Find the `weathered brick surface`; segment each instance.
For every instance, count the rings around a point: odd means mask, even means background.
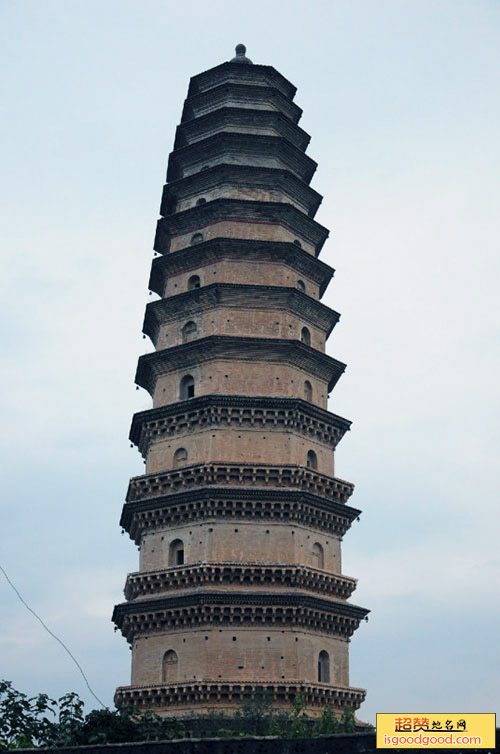
[[[221,678],[235,682],[258,680],[291,680],[300,679],[313,682],[317,681],[317,658],[322,649],[330,653],[331,684],[339,686],[348,686],[348,644],[345,639],[315,635],[310,632],[287,630],[215,628],[208,630],[198,630],[173,632],[136,639],[133,649],[132,685],[152,685],[197,680],[216,680]],[[179,662],[168,666],[166,675],[162,674],[162,660],[167,650],[175,650]]]
[[[222,184],[216,188],[211,190],[203,190],[196,194],[179,201],[176,207],[176,211],[182,211],[197,206],[200,200],[210,201],[221,198],[231,198],[245,200],[258,201],[281,202],[289,203],[296,207],[301,211],[305,210],[304,205],[296,199],[281,191],[250,188]]]
[[[160,327],[160,331],[157,343],[157,350],[214,334],[281,338],[296,340],[301,340],[303,328],[307,328],[310,334],[310,345],[321,352],[325,352],[325,333],[318,328],[298,317],[281,311],[263,309],[259,310],[249,309],[225,308],[220,307],[197,313],[190,313],[180,317],[176,315],[175,320]],[[184,329],[188,323],[194,323],[197,329],[188,336],[184,336]]]
[[[199,276],[201,285],[208,285],[215,282],[231,283],[253,285],[269,285],[297,287],[297,281],[303,281],[305,288],[305,292],[313,298],[319,298],[319,285],[287,265],[264,262],[225,260],[221,260],[204,266],[195,266],[171,276],[168,280],[164,292],[165,298],[188,290],[188,281],[194,275]]]
[[[311,383],[313,392],[313,402],[321,407],[326,409],[328,394],[326,381],[321,380],[296,368],[282,363],[259,362],[241,362],[217,359],[186,370],[177,370],[160,376],[157,381],[153,399],[154,407],[165,405],[181,400],[180,385],[182,379],[187,373],[194,377],[196,395],[204,395],[215,393],[241,395],[258,395],[296,397],[304,397],[304,384],[307,379]]]
[[[324,534],[311,528],[273,522],[252,523],[242,522],[235,523],[215,522],[205,522],[170,528],[149,533],[143,537],[140,550],[140,570],[145,571],[169,566],[169,546],[174,540],[181,539],[184,544],[184,559],[187,564],[205,561],[212,562],[275,563],[300,564],[321,568],[318,549],[313,546],[318,543],[323,550],[323,568],[328,572],[341,574],[340,540],[332,535]]]
[[[155,443],[150,449],[146,465],[146,473],[156,473],[165,470],[203,462],[250,463],[263,463],[281,465],[307,465],[307,455],[309,451],[315,452],[317,459],[317,470],[321,473],[334,476],[333,454],[330,448],[320,443],[291,432],[280,430],[263,432],[256,429],[244,429],[240,430],[211,428],[204,431],[190,433],[173,441],[167,440]],[[184,448],[187,456],[184,460],[176,462],[175,453]]]
[[[170,247],[171,253],[182,249],[192,244],[193,236],[197,233],[201,234],[203,240],[208,240],[220,237],[237,238],[257,240],[269,240],[289,242],[299,241],[303,249],[314,255],[315,251],[313,244],[302,238],[285,226],[277,223],[242,221],[236,221],[228,219],[197,228],[193,227],[189,232],[180,234],[172,237]]]

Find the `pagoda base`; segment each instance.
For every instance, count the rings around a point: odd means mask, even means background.
[[[306,713],[312,717],[319,717],[328,704],[340,712],[345,709],[357,710],[365,699],[366,691],[358,688],[333,686],[326,684],[312,684],[296,680],[276,682],[252,681],[252,682],[203,680],[191,683],[177,683],[146,686],[133,686],[119,687],[115,694],[114,700],[117,707],[128,705],[140,710],[150,710],[163,717],[205,713],[215,710],[232,714],[244,704],[264,694],[267,703],[271,703],[276,709],[288,709],[300,693],[304,703]]]

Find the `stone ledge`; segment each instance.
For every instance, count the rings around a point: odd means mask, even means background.
[[[271,285],[254,285],[217,282],[165,298],[158,301],[150,302],[146,307],[142,333],[150,337],[155,346],[161,326],[205,311],[217,309],[240,309],[264,311],[279,311],[294,315],[306,323],[321,330],[327,339],[340,317],[339,313],[295,288]]]
[[[351,422],[302,399],[282,398],[252,397],[214,394],[191,399],[136,413],[133,418],[129,438],[138,448],[144,459],[152,442],[175,436],[182,435],[207,427],[268,428],[280,428],[296,431],[303,435],[327,444],[334,450],[350,427]]]
[[[179,253],[170,250],[171,238],[178,236],[183,236],[200,231],[207,227],[221,222],[236,223],[244,223],[260,226],[265,225],[282,226],[309,242],[314,248],[314,255],[311,251],[311,256],[318,256],[329,234],[327,229],[291,204],[284,202],[279,202],[225,198],[219,198],[200,205],[160,218],[157,223],[154,245],[154,250],[160,254]],[[184,247],[190,246],[189,240],[186,236]],[[237,232],[236,238],[242,234]]]
[[[186,175],[186,167],[192,167],[205,162],[213,157],[223,154],[225,158],[233,152],[237,157],[237,164],[242,164],[242,157],[248,155],[248,160],[243,163],[251,165],[256,156],[274,157],[280,160],[284,169],[288,169],[306,183],[310,183],[318,164],[301,149],[292,144],[286,139],[280,136],[223,131],[206,137],[201,140],[175,150],[170,154],[167,171],[167,182],[180,179]]]
[[[223,260],[268,262],[274,264],[283,264],[306,276],[318,284],[321,298],[334,273],[333,268],[291,242],[275,241],[258,241],[250,239],[237,239],[218,237],[164,256],[153,259],[149,283],[150,290],[163,297],[166,281],[169,276],[198,269]]]
[[[342,504],[353,494],[354,484],[335,477],[331,477],[304,466],[259,464],[229,463],[215,461],[211,463],[192,464],[186,467],[153,474],[147,474],[131,478],[126,500],[130,502],[160,496],[179,491],[183,488],[202,487],[209,485],[225,486],[282,487],[300,488]]]
[[[241,64],[227,61],[199,74],[192,76],[189,84],[188,97],[210,90],[215,86],[231,82],[235,79],[239,82],[258,82],[260,86],[272,86],[278,88],[290,101],[295,97],[296,87],[278,71],[272,66],[256,64],[242,68]]]
[[[200,198],[203,193],[222,186],[238,187],[279,192],[298,202],[310,218],[313,218],[322,200],[322,196],[308,185],[289,171],[280,168],[222,163],[208,168],[202,171],[168,183],[164,186],[160,210],[160,215],[166,216],[175,212],[175,203],[180,200],[196,197]]]
[[[301,525],[340,537],[344,536],[353,521],[360,515],[361,511],[352,507],[322,498],[309,492],[286,489],[218,488],[204,488],[196,490],[188,490],[124,504],[120,524],[138,545],[145,532],[183,525],[190,522],[251,521],[264,525],[270,522]]]
[[[275,87],[250,84],[246,83],[234,83],[230,82],[218,85],[208,90],[188,96],[184,103],[181,119],[182,123],[193,119],[210,111],[220,108],[229,103],[234,106],[236,101],[259,106],[265,105],[258,109],[279,110],[294,123],[298,123],[302,115],[302,109]]]
[[[284,363],[303,370],[306,375],[313,376],[327,382],[329,392],[333,389],[346,368],[344,363],[296,340],[280,338],[245,337],[212,335],[184,344],[171,347],[143,355],[139,358],[135,379],[136,384],[145,389],[152,395],[156,384],[156,378],[171,372],[216,360],[232,360],[236,363],[241,362]]]
[[[190,705],[201,707],[206,703],[217,708],[217,704],[237,705],[249,700],[259,691],[265,691],[271,695],[274,704],[289,706],[299,693],[304,697],[306,707],[320,709],[330,703],[337,709],[349,708],[357,710],[366,697],[366,690],[350,687],[340,687],[323,684],[306,683],[301,680],[278,681],[274,682],[260,681],[243,682],[236,680],[225,681],[205,679],[194,683],[180,683],[159,685],[118,687],[115,696],[117,706],[128,704],[142,708],[154,709],[155,706],[168,706],[180,708]]]
[[[205,585],[219,585],[246,586],[285,587],[311,591],[347,600],[356,588],[357,581],[349,577],[302,565],[270,563],[245,563],[235,562],[209,563],[201,562],[164,569],[159,569],[128,574],[124,592],[126,600],[131,600],[146,596],[174,590],[195,588]]]
[[[274,110],[270,110],[230,107],[222,107],[197,118],[180,124],[177,128],[174,144],[174,151],[189,145],[203,138],[209,132],[216,133],[223,129],[231,128],[235,132],[239,132],[238,127],[265,128],[275,129],[277,135],[282,136],[294,146],[304,151],[310,142],[310,136],[300,127],[292,122],[281,112]]]
[[[165,632],[181,628],[191,629],[206,626],[249,628],[305,627],[322,634],[349,639],[370,610],[339,600],[327,599],[305,594],[292,593],[222,592],[208,591],[169,597],[164,596],[121,603],[115,606],[111,619],[130,643],[138,636]]]

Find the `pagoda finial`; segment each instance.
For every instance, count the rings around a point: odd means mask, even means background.
[[[252,64],[252,61],[246,57],[246,47],[243,43],[238,43],[235,48],[236,56],[229,62],[236,63]]]

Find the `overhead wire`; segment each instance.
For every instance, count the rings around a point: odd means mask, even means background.
[[[63,648],[74,662],[81,674],[85,682],[88,689],[92,695],[103,708],[107,709],[106,705],[102,702],[94,692],[90,685],[86,675],[80,664],[66,645],[58,636],[53,633],[39,616],[26,602],[16,587],[10,579],[4,568],[0,564],[0,569],[8,583],[14,591],[19,599],[29,612],[33,614],[36,619],[40,622],[43,627]]]

